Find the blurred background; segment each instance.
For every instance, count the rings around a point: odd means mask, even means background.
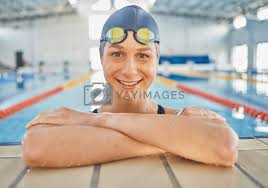
[[[69,69],[71,75],[78,75],[86,73],[91,69],[101,69],[98,48],[100,33],[104,22],[111,13],[124,6],[131,4],[136,4],[151,12],[157,21],[160,29],[161,41],[161,56],[178,56],[182,59],[175,59],[175,64],[181,64],[181,70],[205,70],[247,72],[260,72],[264,73],[268,71],[268,46],[268,24],[266,20],[268,16],[268,0],[190,0],[186,1],[178,0],[150,0],[146,1],[138,0],[53,0],[46,1],[42,0],[0,0],[0,66],[1,78],[6,77],[4,73],[18,69],[22,67],[29,72],[43,71],[47,73],[62,73],[65,64]],[[159,63],[174,63],[165,59]],[[197,57],[202,58],[199,62]],[[195,66],[198,63],[202,65]]]

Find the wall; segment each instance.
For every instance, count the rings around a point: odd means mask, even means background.
[[[25,60],[35,65],[42,60],[48,64],[50,69],[57,71],[62,71],[62,62],[65,60],[70,60],[72,71],[78,74],[87,72],[89,67],[88,62],[89,58],[89,48],[98,46],[98,40],[92,41],[88,39],[88,20],[74,15],[63,17],[37,20],[24,25],[17,29],[9,29],[8,32],[0,29],[0,61],[11,66],[15,67],[15,61],[14,52],[17,50],[23,50]],[[204,55],[208,54],[211,58],[215,59],[218,64],[226,64],[227,60],[227,42],[226,37],[229,29],[227,24],[213,22],[209,21],[195,20],[184,18],[179,18],[161,15],[153,15],[158,23],[160,30],[161,41],[160,50],[162,54],[200,55]]]
[[[227,63],[228,53],[228,43],[227,39],[229,30],[229,25],[223,22],[219,23],[212,21],[196,19],[182,18],[181,17],[159,16],[155,15],[156,20],[159,25],[161,41],[160,49],[162,54],[169,54],[171,50],[171,54],[192,55],[208,55],[215,60],[217,64],[221,65]]]
[[[24,59],[34,65],[37,65],[39,61],[44,61],[49,69],[56,72],[61,71],[63,61],[69,60],[72,72],[79,73],[87,72],[88,68],[88,21],[75,16],[67,16],[64,17],[45,19],[35,21],[26,24],[17,29],[2,29],[2,35],[0,32],[0,61],[13,67],[15,66],[15,59],[14,52],[17,50],[23,50],[24,54]]]
[[[234,29],[230,31],[229,40],[229,59],[231,56],[231,48],[237,45],[247,44],[248,46],[248,62],[249,64],[248,69],[255,69],[256,67],[256,51],[257,43],[262,42],[268,42],[268,21],[265,21],[261,22],[252,20],[248,20],[247,27],[242,28],[238,30],[234,30]]]

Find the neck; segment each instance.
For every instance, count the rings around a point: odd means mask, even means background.
[[[157,105],[153,102],[147,97],[139,97],[132,99],[126,98],[122,98],[122,96],[120,96],[115,92],[113,92],[112,104],[111,109],[112,112],[121,113],[155,113],[157,110]]]

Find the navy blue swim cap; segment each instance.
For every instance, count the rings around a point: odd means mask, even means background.
[[[103,27],[101,35],[101,39],[104,38],[109,29],[113,27],[119,27],[123,28],[127,30],[137,30],[137,29],[145,27],[151,30],[154,34],[157,40],[161,41],[160,40],[158,27],[154,19],[150,14],[140,7],[135,5],[131,5],[120,9],[115,12],[108,18]],[[102,58],[104,48],[106,41],[101,41],[100,44],[99,49],[100,55]]]

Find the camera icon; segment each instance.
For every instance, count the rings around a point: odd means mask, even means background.
[[[87,105],[91,106],[92,105],[100,105],[111,104],[112,100],[112,90],[109,84],[101,82],[95,82],[87,86],[86,84],[84,87],[84,104]]]

